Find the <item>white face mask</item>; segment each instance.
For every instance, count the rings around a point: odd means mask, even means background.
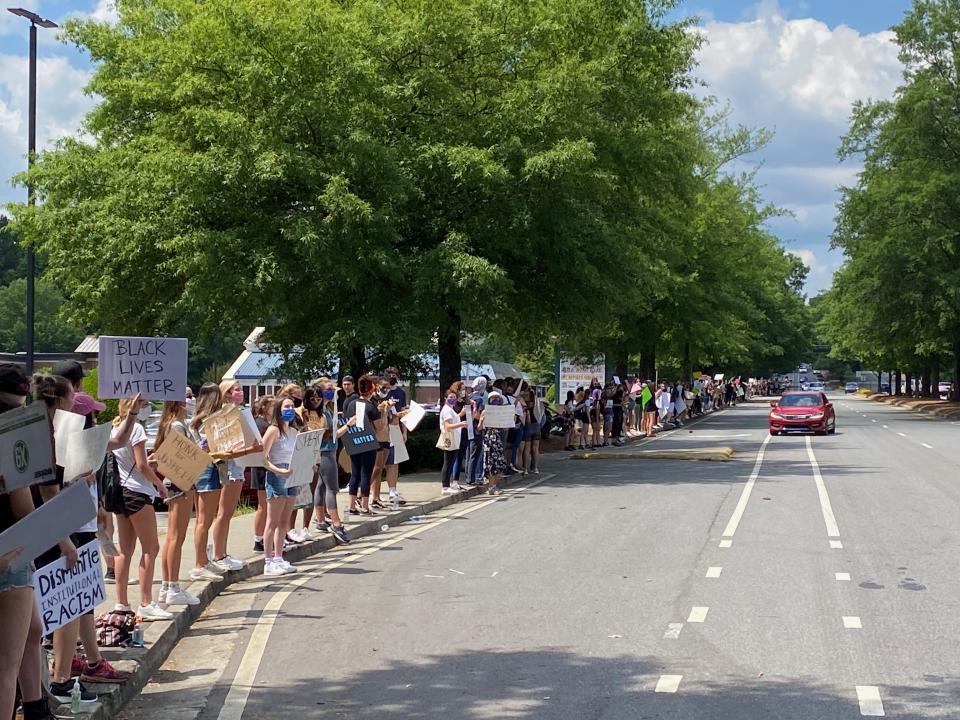
[[[139,410],[137,418],[142,422],[148,421],[152,413],[152,406],[148,405]]]

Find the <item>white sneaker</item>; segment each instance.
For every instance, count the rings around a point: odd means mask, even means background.
[[[293,531],[291,534],[297,541],[299,543],[310,541],[312,537],[308,529],[304,528],[298,531]]]
[[[160,608],[155,600],[148,605],[139,607],[136,614],[144,621],[152,621],[169,620],[173,618],[173,614]]]
[[[157,602],[160,606],[167,604],[166,597],[168,593],[168,588],[161,587],[158,594]]]
[[[272,559],[268,559],[264,565],[264,576],[280,576],[288,574],[284,568]]]
[[[223,576],[215,571],[212,564],[208,564],[207,566],[193,568],[190,573],[190,579],[194,581],[215,581],[222,580]]]
[[[444,487],[442,490],[442,495],[447,495],[456,494],[458,491],[452,487]]]
[[[280,558],[275,561],[277,565],[284,569],[286,574],[294,574],[298,572],[298,569],[290,563],[284,559]]]
[[[131,607],[128,605],[120,603],[115,604],[114,612],[127,612],[131,611]]]
[[[245,563],[227,554],[225,557],[217,561],[215,561],[218,566],[224,568],[225,571],[234,571],[243,569],[245,567]]]
[[[181,588],[180,590],[174,591],[168,591],[166,598],[166,603],[169,605],[196,605],[200,604],[200,600],[196,597]]]

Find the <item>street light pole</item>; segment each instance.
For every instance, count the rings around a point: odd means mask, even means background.
[[[48,28],[57,28],[56,24],[28,10],[21,8],[8,8],[9,12],[30,20],[29,37],[29,81],[28,104],[28,169],[33,167],[36,149],[36,90],[37,26]],[[26,308],[26,344],[25,371],[28,376],[33,374],[35,346],[34,336],[35,320],[35,253],[32,243],[27,247]],[[32,183],[28,181],[27,188],[29,206],[35,205],[35,198]]]

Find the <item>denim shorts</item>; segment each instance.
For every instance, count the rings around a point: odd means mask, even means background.
[[[276,498],[295,497],[298,493],[298,487],[286,488],[286,478],[277,475],[267,469],[265,477],[266,494],[267,500]],[[276,466],[285,469],[289,467],[289,464],[281,463]]]
[[[0,592],[20,588],[33,588],[33,569],[32,564],[28,563],[25,567],[12,567],[4,572],[0,572]]]
[[[219,469],[216,464],[211,464],[202,474],[196,483],[195,488],[198,493],[216,491],[222,490],[222,484]]]
[[[613,421],[614,413],[612,409],[602,411],[603,415],[604,421],[608,423]]]

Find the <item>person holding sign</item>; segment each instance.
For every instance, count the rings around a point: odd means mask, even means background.
[[[136,613],[145,621],[172,619],[172,614],[160,608],[153,596],[155,565],[159,550],[157,523],[153,502],[158,497],[166,497],[166,489],[148,462],[145,446],[147,438],[144,428],[138,423],[134,428],[126,445],[113,451],[120,477],[123,499],[123,509],[117,516],[120,551],[115,563],[118,610],[129,610],[128,588],[131,559],[138,540],[141,547],[141,557],[138,569],[141,601]],[[131,400],[121,400],[118,415],[112,423],[118,429],[131,413],[142,419],[149,418],[151,407],[148,401],[142,400],[135,406]]]
[[[337,439],[346,433],[352,425],[348,423],[337,428],[334,402],[336,395],[334,385],[330,380],[321,380],[320,390],[323,403],[321,428],[324,432],[320,450],[320,460],[318,466],[319,477],[314,496],[314,501],[318,523],[316,528],[323,519],[325,511],[330,518],[328,529],[338,542],[345,544],[350,542],[338,510],[337,495],[339,488],[339,469],[336,459]],[[354,424],[356,418],[351,418]]]
[[[159,600],[160,606],[179,605],[198,605],[200,600],[180,587],[179,580],[182,555],[182,547],[187,535],[188,524],[193,511],[195,492],[192,488],[186,491],[181,490],[169,480],[165,480],[164,485],[167,492],[168,524],[162,559],[161,586]],[[155,447],[160,448],[168,437],[175,433],[188,438],[189,436],[186,425],[187,407],[186,401],[165,401],[155,442]]]
[[[264,465],[267,471],[265,478],[267,505],[267,516],[264,536],[265,558],[264,574],[268,576],[286,575],[297,572],[295,567],[283,559],[283,548],[290,516],[297,492],[297,487],[287,488],[285,480],[291,475],[290,466],[296,444],[297,431],[292,425],[298,418],[292,397],[277,397],[271,424],[263,437]]]
[[[484,458],[483,467],[488,483],[488,492],[492,496],[503,492],[498,487],[499,480],[507,468],[504,450],[503,434],[500,428],[484,428],[483,416],[489,406],[497,407],[506,405],[507,401],[499,391],[494,390],[489,393],[485,408],[481,413],[478,426],[483,435]]]
[[[0,556],[0,616],[3,622],[3,630],[0,634],[0,718],[13,717],[17,685],[19,675],[25,716],[45,720],[53,717],[42,693],[40,673],[41,663],[41,622],[34,598],[31,563],[22,557],[22,547]],[[30,383],[17,365],[0,363],[0,414],[21,408],[30,390]],[[19,488],[7,493],[0,494],[0,532],[4,532],[35,509],[29,488]]]
[[[380,449],[379,443],[373,442],[371,449],[351,454],[351,476],[349,486],[349,513],[355,515],[372,515],[369,505],[372,475],[377,455]],[[374,436],[386,426],[387,420],[372,400],[377,388],[374,378],[369,375],[362,375],[357,382],[359,397],[350,401],[344,409],[345,417],[354,419],[351,427],[355,426]]]
[[[443,444],[443,463],[441,472],[442,494],[454,494],[462,489],[457,482],[456,487],[451,487],[451,478],[454,471],[454,467],[458,460],[460,444],[460,431],[467,426],[466,421],[461,421],[457,408],[458,402],[458,395],[456,390],[452,388],[446,394],[444,406],[440,414],[440,423],[441,435],[438,447]],[[446,438],[451,439],[446,443]]]
[[[226,467],[221,463],[214,462],[208,468],[198,480],[196,486],[196,520],[194,532],[194,539],[196,563],[190,574],[190,579],[196,581],[202,580],[211,581],[221,580],[223,569],[212,562],[207,553],[209,533],[219,509],[222,481],[221,473],[226,476]],[[221,409],[222,403],[222,395],[217,384],[208,382],[203,385],[198,394],[196,408],[193,419],[188,427],[191,438],[207,452],[209,447],[203,426],[206,419]]]

